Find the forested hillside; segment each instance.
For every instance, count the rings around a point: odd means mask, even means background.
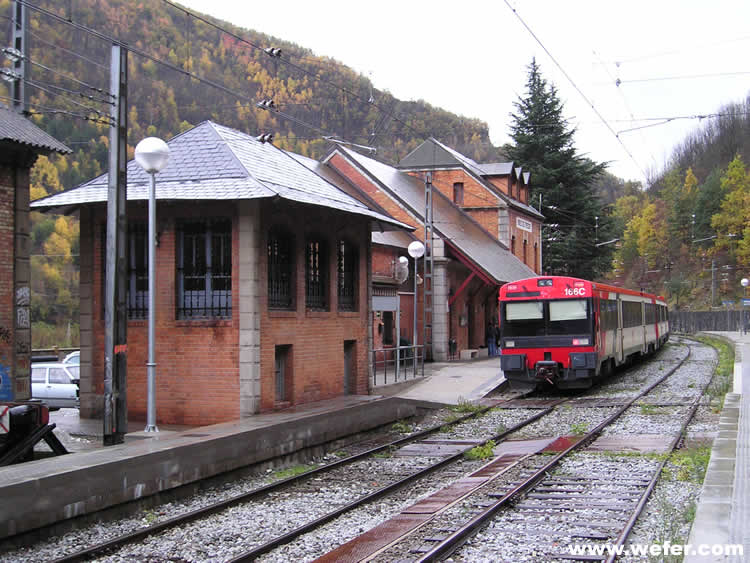
[[[376,148],[378,158],[395,163],[430,135],[476,160],[486,162],[507,160],[514,147],[498,148],[491,145],[487,125],[480,119],[455,115],[420,101],[401,101],[336,60],[315,54],[303,47],[200,15],[192,16],[168,0],[36,0],[30,10],[30,78],[27,84],[35,123],[73,149],[69,157],[40,158],[32,173],[32,199],[70,187],[103,173],[107,168],[110,37],[129,43],[128,128],[129,156],[139,140],[152,134],[167,139],[207,119],[253,134],[273,133],[275,145],[315,158],[324,155],[328,147],[326,136]],[[665,294],[673,306],[705,307],[740,295],[739,278],[750,273],[750,102],[724,107],[676,148],[668,167],[647,189],[603,172],[591,184],[606,208],[596,212],[599,235],[621,239],[608,280]],[[77,345],[78,291],[78,227],[76,218],[32,214],[32,311],[34,347]],[[11,1],[0,0],[0,23],[7,32],[5,44],[10,44]],[[0,81],[0,103],[10,103],[8,85]],[[598,240],[592,227],[582,237]],[[610,254],[602,252],[602,261],[608,263]],[[532,170],[532,184],[541,177]]]
[[[623,232],[622,247],[617,251],[612,277],[626,285],[645,288],[667,295],[673,307],[705,308],[720,305],[725,301],[736,301],[744,294],[739,280],[750,275],[750,98],[743,103],[732,104],[720,109],[718,117],[708,120],[675,149],[667,169],[645,192],[628,186],[627,193],[615,202],[615,217]]]
[[[134,52],[129,53],[128,116],[129,157],[140,139],[153,135],[167,139],[207,119],[253,134],[272,133],[277,146],[316,158],[327,151],[326,136],[377,148],[378,158],[396,162],[431,134],[477,161],[502,161],[501,152],[490,144],[487,125],[478,119],[458,116],[420,101],[401,101],[334,59],[317,55],[300,46],[209,18],[195,17],[168,2],[152,0],[41,0],[31,3],[50,13],[30,9],[30,80],[27,84],[35,123],[73,149],[73,155],[40,159],[33,173],[33,199],[76,185],[106,171],[108,141],[110,36],[130,44]],[[77,269],[78,230],[76,217],[52,217],[34,213],[32,242],[34,346],[76,345],[78,308]],[[11,1],[0,0],[0,23],[6,32],[4,45],[10,45]],[[0,81],[0,102],[10,104],[8,84]],[[264,110],[255,105],[264,100],[273,100],[274,108]],[[207,22],[214,22],[231,33],[222,33]],[[267,48],[280,49],[280,57],[266,52]],[[99,36],[83,31],[83,26],[98,32]]]

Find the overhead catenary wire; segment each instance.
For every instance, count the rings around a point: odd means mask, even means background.
[[[44,8],[35,5],[25,0],[17,0],[29,8],[62,23],[69,25],[103,40],[119,45],[138,56],[140,56],[188,77],[201,83],[208,85],[234,97],[254,103],[256,102],[251,98],[239,92],[237,92],[217,82],[207,79],[174,65],[133,46],[83,25],[66,19]],[[279,115],[296,123],[301,126],[308,127],[322,134],[332,135],[312,125],[282,112],[275,112]]]
[[[381,107],[369,98],[366,99],[355,92],[332,81],[317,75],[301,66],[294,63],[289,59],[279,55],[280,56],[274,57],[283,63],[303,73],[318,82],[325,84],[346,94],[353,97],[362,103],[373,106],[381,112],[385,112],[385,109]],[[262,52],[267,53],[266,48],[257,45],[251,41],[218,25],[199,15],[169,0],[161,0],[166,4],[227,35]],[[427,136],[424,131],[419,131],[406,122],[391,114],[390,117],[397,121],[419,136],[423,137]]]
[[[109,119],[101,117],[93,117],[89,115],[80,114],[59,108],[55,108],[34,103],[31,103],[32,108],[28,111],[31,115],[52,114],[58,114],[65,115],[97,123],[113,126],[113,123]],[[0,95],[0,100],[6,101],[12,103],[18,101],[11,97]],[[33,108],[38,108],[42,111],[38,111]]]
[[[28,79],[24,79],[24,82],[29,85],[53,96],[60,96],[69,102],[100,116],[104,116],[106,113],[98,109],[79,102],[77,100],[71,99],[68,93],[64,92],[55,92],[49,89],[57,86],[37,83],[36,81]]]
[[[627,147],[607,121],[600,113],[596,107],[581,90],[575,82],[568,74],[562,66],[521,17],[518,13],[516,9],[512,7],[508,0],[503,0],[507,6],[531,35],[558,68],[579,94],[613,135],[626,153],[641,172],[644,178],[649,178],[644,170]]]

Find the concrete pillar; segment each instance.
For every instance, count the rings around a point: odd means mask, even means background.
[[[0,400],[26,400],[31,398],[30,369],[31,345],[30,298],[30,229],[29,206],[29,170],[36,158],[36,154],[20,149],[16,151],[9,150],[0,155]]]
[[[507,207],[498,209],[498,240],[502,243],[509,247],[510,247],[510,221],[508,209]]]
[[[102,409],[103,397],[96,394],[93,373],[93,363],[95,343],[94,336],[94,277],[95,265],[94,248],[95,228],[94,215],[91,206],[81,206],[79,215],[80,227],[80,267],[79,290],[80,308],[79,319],[80,359],[80,417],[85,418],[96,418],[102,416]]]
[[[260,342],[260,282],[258,274],[260,258],[260,217],[259,206],[256,201],[243,201],[239,203],[238,223],[239,245],[239,359],[240,416],[248,416],[259,412],[261,395],[260,374],[261,357]]]
[[[449,291],[448,274],[448,266],[451,260],[447,258],[442,258],[434,257],[433,285],[433,320],[432,333],[433,341],[434,361],[442,362],[447,361],[448,357],[449,323],[450,319],[448,308]]]

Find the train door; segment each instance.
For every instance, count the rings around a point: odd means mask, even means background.
[[[616,348],[615,352],[616,362],[619,365],[623,363],[625,359],[624,354],[624,341],[623,318],[622,301],[619,294],[617,296],[617,316],[616,339]]]

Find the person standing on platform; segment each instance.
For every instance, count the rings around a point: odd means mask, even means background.
[[[486,332],[486,339],[488,350],[488,355],[493,356],[497,355],[496,336],[496,332],[495,327],[490,320],[487,325]]]

